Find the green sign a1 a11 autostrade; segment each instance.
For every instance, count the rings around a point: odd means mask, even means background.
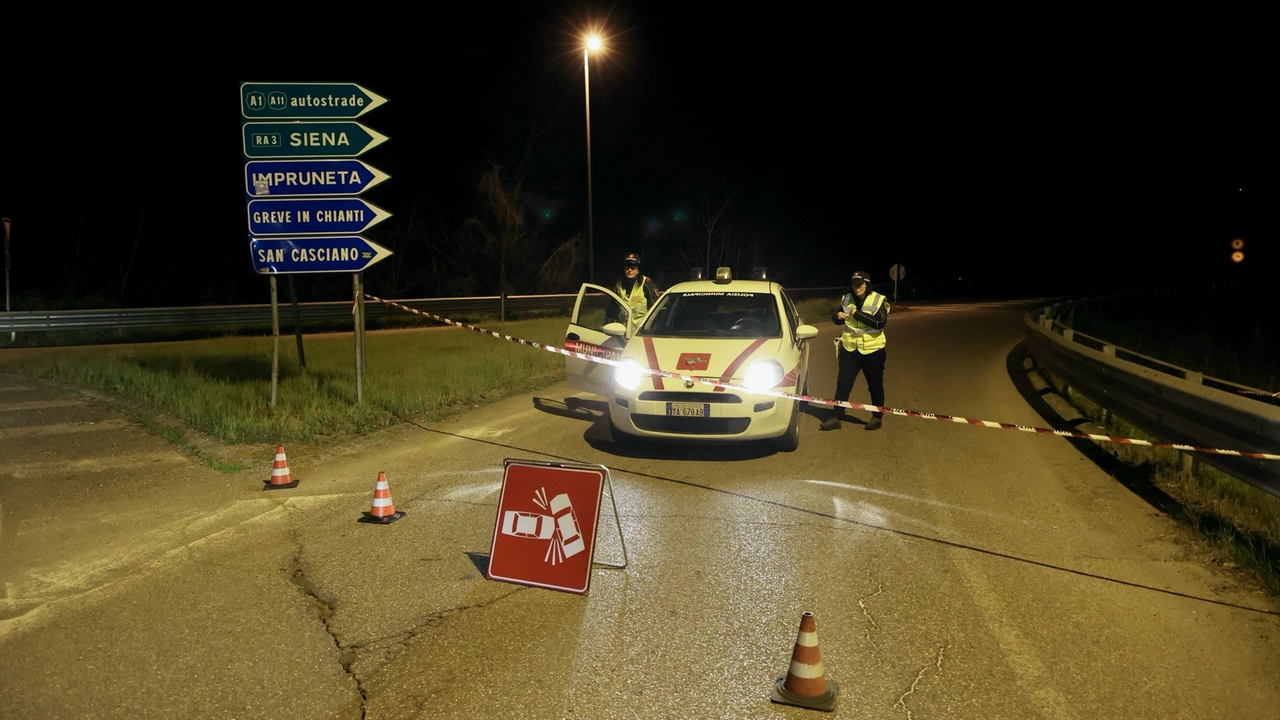
[[[386,99],[354,83],[270,83],[246,82],[241,84],[242,115],[246,118],[258,120],[285,119],[313,119],[326,118],[343,119],[360,117],[386,103]]]

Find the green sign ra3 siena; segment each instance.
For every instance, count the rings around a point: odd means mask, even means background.
[[[245,156],[252,159],[269,158],[343,158],[356,157],[388,140],[385,136],[357,122],[251,122],[243,124],[243,151]]]
[[[343,119],[358,118],[386,103],[387,99],[354,83],[268,83],[246,82],[241,84],[242,117],[255,120],[290,119]]]

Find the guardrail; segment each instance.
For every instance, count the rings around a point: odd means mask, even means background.
[[[1268,453],[1280,453],[1280,406],[1272,405],[1266,392],[1209,376],[1121,348],[1104,340],[1075,331],[1063,321],[1075,308],[1091,299],[1082,299],[1037,306],[1024,319],[1028,347],[1036,362],[1097,403],[1161,441],[1199,446]],[[1280,462],[1213,454],[1197,454],[1197,459],[1271,494],[1280,497]]]
[[[151,308],[0,312],[0,332],[41,332],[71,330],[104,330],[172,327],[271,326],[271,304],[246,305]],[[397,300],[400,304],[442,316],[542,312],[570,314],[577,296],[572,294],[545,295],[491,296]],[[299,316],[303,326],[351,318],[353,304],[349,301],[298,303]],[[830,296],[835,300],[845,288],[790,288],[788,292],[795,301],[811,297]],[[403,311],[380,304],[365,304],[366,320],[403,315]],[[279,315],[282,326],[292,329],[292,306],[288,303],[279,303]]]
[[[244,325],[248,326],[271,325],[271,304],[254,305],[123,309],[8,312],[0,312],[0,332],[32,332],[72,330],[170,327],[176,326],[207,327]],[[441,315],[498,313],[505,303],[500,296],[482,297],[415,299],[398,301],[413,308]],[[504,308],[509,312],[571,312],[576,295],[507,296]],[[304,324],[351,318],[352,305],[351,301],[298,303],[299,317]],[[366,318],[379,318],[400,315],[404,312],[377,304],[366,304]],[[291,327],[292,311],[290,303],[279,303],[281,324]]]

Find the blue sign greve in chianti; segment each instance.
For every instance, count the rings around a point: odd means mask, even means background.
[[[359,198],[303,198],[299,199],[259,199],[250,201],[247,208],[250,235],[350,234],[359,233],[391,216],[388,212]]]

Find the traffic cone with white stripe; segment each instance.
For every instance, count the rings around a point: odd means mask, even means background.
[[[292,477],[283,445],[278,444],[270,477],[264,484],[264,490],[286,489],[296,487],[299,482]]]
[[[771,701],[779,703],[826,711],[833,711],[837,702],[838,686],[834,680],[827,679],[821,657],[813,613],[804,611],[787,676],[777,679],[771,693]]]
[[[385,472],[379,471],[370,512],[363,513],[358,522],[388,524],[403,517],[405,513],[396,511],[390,494]]]

